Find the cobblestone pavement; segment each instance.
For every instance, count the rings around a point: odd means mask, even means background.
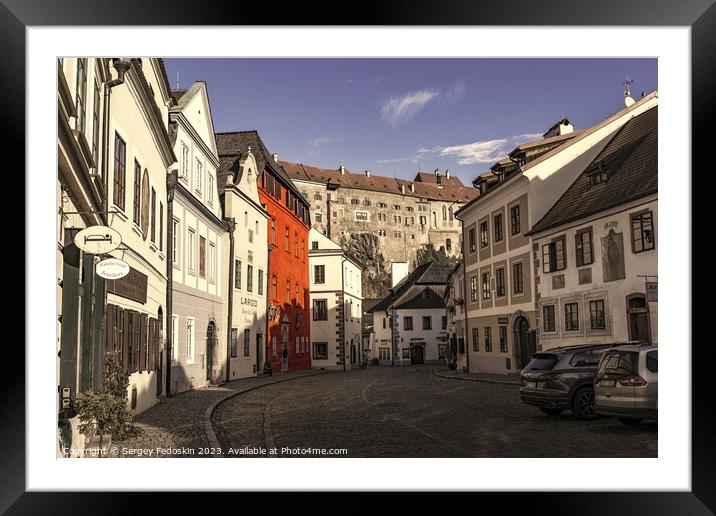
[[[546,415],[537,409],[520,403],[517,385],[462,381],[439,377],[431,373],[431,366],[392,368],[374,366],[364,370],[318,375],[278,385],[268,386],[233,397],[219,404],[214,412],[214,425],[224,456],[272,456],[259,450],[277,447],[279,457],[298,456],[294,449],[346,449],[348,457],[657,457],[658,425],[645,423],[636,427],[626,426],[609,417],[586,422],[577,420],[567,411],[556,417]],[[449,372],[443,366],[434,368],[440,374]],[[300,456],[320,456],[315,453]]]
[[[121,457],[152,457],[156,458],[179,457],[195,457],[204,458],[210,454],[211,443],[206,431],[206,409],[228,396],[251,390],[263,385],[278,383],[297,378],[319,374],[319,371],[295,371],[263,377],[256,377],[232,381],[221,386],[202,388],[178,394],[170,398],[163,398],[156,405],[134,418],[136,434],[121,441],[113,441],[112,446],[115,450],[111,455]],[[145,454],[147,450],[152,451],[152,455]]]

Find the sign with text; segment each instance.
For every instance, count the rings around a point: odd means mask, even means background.
[[[103,278],[111,280],[121,279],[129,273],[131,267],[127,263],[119,259],[113,258],[108,258],[97,263],[96,270],[97,275]]]
[[[647,281],[645,284],[647,302],[658,302],[658,282],[653,282]]]

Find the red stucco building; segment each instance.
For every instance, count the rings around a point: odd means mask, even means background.
[[[260,201],[270,215],[268,234],[269,255],[267,268],[268,314],[268,338],[266,342],[266,355],[273,365],[275,371],[281,371],[286,362],[281,360],[287,355],[287,370],[311,369],[310,352],[309,274],[308,259],[308,234],[310,227],[309,202],[304,198],[283,169],[277,163],[260,138],[257,131],[244,131],[235,134],[243,144],[250,146],[257,162],[257,168],[261,172],[258,182]]]

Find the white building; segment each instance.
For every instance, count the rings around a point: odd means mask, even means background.
[[[357,263],[346,256],[341,247],[315,229],[309,231],[309,261],[311,313],[311,368],[349,370],[362,360],[366,352],[361,344],[363,307],[362,288],[362,267]]]
[[[658,107],[651,107],[629,121],[611,137],[608,143],[529,233],[538,251],[535,267],[539,348],[544,349],[575,344],[633,340],[658,341],[656,286],[658,270],[657,254],[658,138]]]
[[[220,160],[219,187],[223,201],[225,218],[229,223],[229,231],[225,237],[222,265],[224,273],[229,279],[229,288],[227,304],[229,334],[227,344],[223,346],[223,357],[229,356],[230,367],[226,381],[253,376],[262,372],[267,356],[267,319],[269,255],[268,232],[270,215],[260,201],[257,180],[261,172],[250,144],[240,133],[225,136],[220,143]]]
[[[372,358],[377,359],[380,365],[401,365],[439,363],[446,355],[448,346],[447,319],[443,300],[447,280],[452,268],[440,266],[433,262],[428,262],[419,266],[411,273],[402,279],[394,278],[393,285],[388,295],[371,309],[374,316],[374,336],[372,344]]]
[[[172,92],[174,103],[170,110],[170,134],[178,161],[178,175],[171,210],[171,225],[169,229],[172,271],[171,391],[176,393],[224,380],[224,371],[226,332],[225,297],[227,286],[225,271],[220,267],[227,227],[222,218],[221,202],[218,194],[217,172],[219,165],[210,106],[206,84],[200,80],[186,90]]]
[[[480,196],[459,210],[455,215],[463,222],[465,250],[464,255],[467,310],[467,359],[471,372],[511,373],[522,369],[536,350],[537,315],[535,311],[535,295],[534,271],[539,259],[527,234],[531,227],[545,215],[566,190],[602,150],[614,133],[632,118],[656,105],[657,95],[653,93],[588,129],[576,132],[567,119],[561,120],[546,132],[543,139],[518,146],[507,158],[495,164],[490,171],[477,178],[474,183],[481,189]]]

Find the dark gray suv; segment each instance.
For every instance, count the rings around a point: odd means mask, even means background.
[[[533,355],[531,360],[521,372],[521,382],[520,395],[522,402],[539,407],[542,412],[551,415],[559,415],[566,409],[570,409],[575,416],[583,420],[592,419],[596,416],[594,401],[594,382],[596,378],[596,369],[603,352],[615,344],[605,343],[602,344],[579,345],[550,349]]]

